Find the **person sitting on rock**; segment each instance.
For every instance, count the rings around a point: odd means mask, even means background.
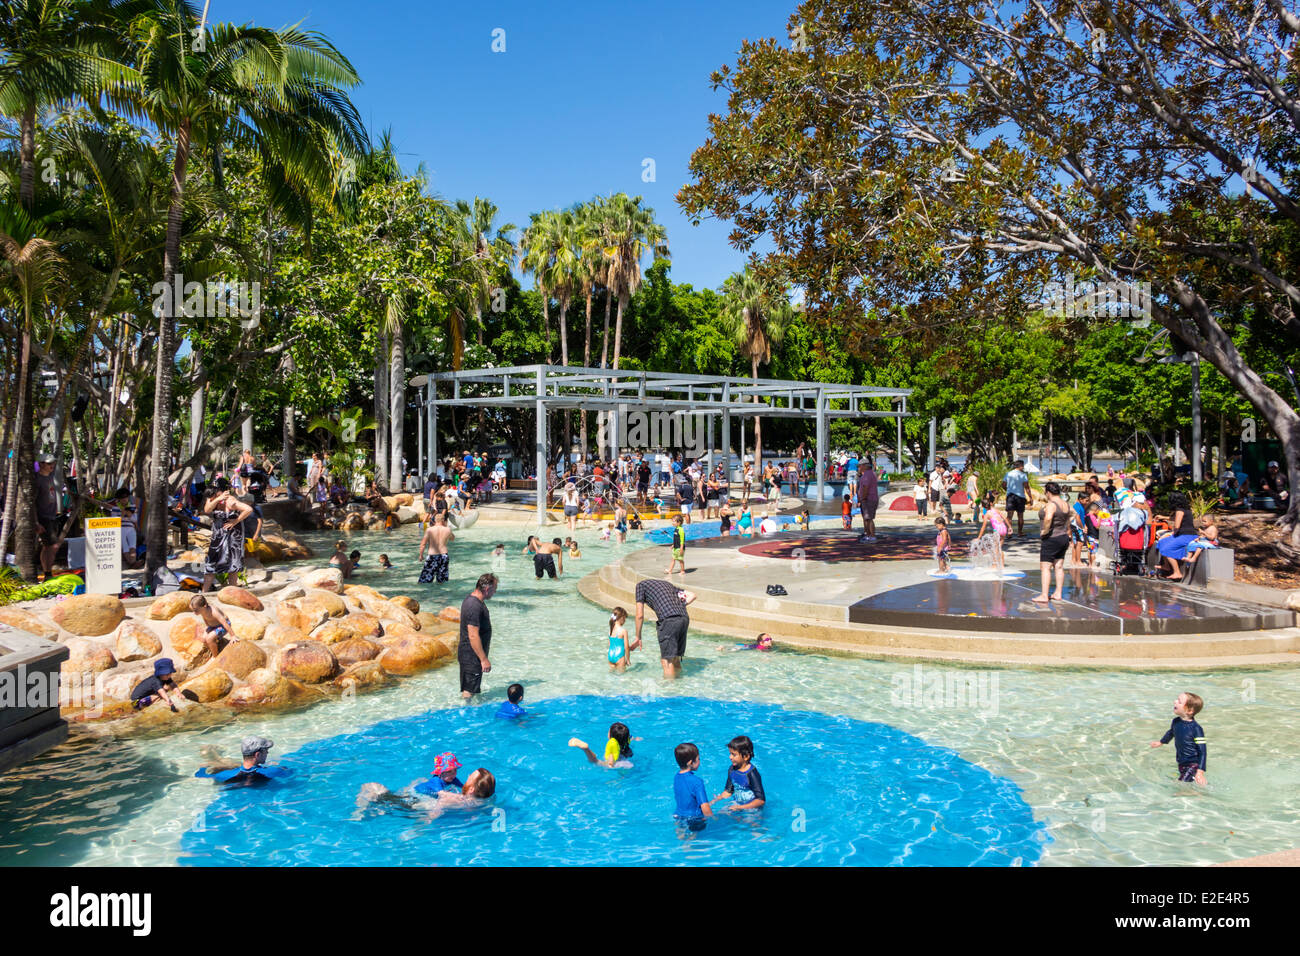
[[[154,662],[154,674],[138,683],[132,691],[130,697],[134,708],[138,710],[153,703],[155,696],[167,703],[173,713],[179,712],[176,703],[169,695],[168,691],[177,693],[179,700],[179,694],[174,679],[174,666],[171,658],[160,658]]]
[[[221,646],[218,642],[224,638],[227,642],[234,639],[233,628],[228,618],[223,611],[209,604],[202,595],[195,595],[190,602],[190,609],[200,617],[205,629],[199,638],[209,649],[214,658],[220,653]]]

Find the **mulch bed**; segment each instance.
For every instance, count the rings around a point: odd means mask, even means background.
[[[1269,513],[1251,513],[1236,515],[1218,513],[1214,515],[1220,533],[1220,545],[1234,549],[1235,580],[1282,589],[1300,589],[1300,560],[1290,552],[1289,533],[1278,528],[1275,523],[1276,515]]]

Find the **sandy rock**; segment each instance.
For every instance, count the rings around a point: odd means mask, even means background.
[[[392,682],[393,679],[376,659],[355,663],[341,675],[334,680],[334,685],[346,691],[351,688],[380,686]]]
[[[414,497],[412,493],[402,492],[392,496],[394,501],[397,506],[411,507],[414,502]]]
[[[348,609],[343,597],[336,593],[320,589],[310,589],[305,592],[304,598],[300,599],[300,603],[309,600],[317,603],[326,608],[330,617],[339,617],[345,615]]]
[[[114,650],[117,661],[125,663],[145,660],[160,654],[162,650],[162,642],[149,628],[130,620],[125,620],[119,627],[116,634]]]
[[[73,639],[66,642],[71,656],[61,664],[61,673],[65,675],[74,674],[101,674],[116,667],[118,662],[110,649],[101,643]]]
[[[381,641],[386,646],[393,641],[402,638],[425,636],[418,631],[401,622],[389,619],[382,622],[384,627],[384,635]]]
[[[337,671],[337,662],[330,650],[321,642],[309,641],[284,646],[277,653],[275,659],[275,667],[282,675],[310,684],[326,680],[334,676]]]
[[[374,642],[361,638],[349,638],[333,645],[330,649],[341,667],[346,668],[359,662],[373,660],[381,654],[384,648]]]
[[[56,640],[58,636],[58,628],[51,622],[29,611],[12,607],[0,607],[0,623],[13,627],[50,640]]]
[[[212,667],[182,684],[179,689],[182,695],[188,699],[202,703],[209,703],[220,699],[230,693],[233,688],[233,683],[229,675],[220,668]]]
[[[342,572],[337,568],[320,568],[302,575],[299,583],[306,589],[317,588],[341,594],[343,590],[343,579]]]
[[[389,674],[400,675],[409,675],[431,667],[443,654],[439,641],[416,634],[402,637],[390,642],[377,660]]]
[[[420,611],[420,606],[418,601],[410,597],[403,595],[392,597],[391,602],[400,606],[410,611],[413,615],[417,615],[417,626],[418,624],[418,615]]]
[[[312,605],[310,609],[304,608],[301,603],[307,598],[301,598],[283,602],[276,606],[275,612],[278,623],[288,627],[292,627],[307,633],[325,621],[329,617],[328,610],[318,603]]]
[[[355,598],[363,604],[367,600],[384,601],[388,599],[385,596],[369,585],[350,584],[345,586],[343,593],[345,596]]]
[[[460,612],[458,608],[447,606],[439,612],[438,616],[445,621],[456,622],[460,622]]]
[[[289,704],[292,692],[291,681],[267,668],[253,673],[267,675],[264,679],[253,681],[251,673],[248,682],[234,689],[225,699],[226,705],[238,709],[276,709]]]
[[[347,532],[360,531],[365,529],[365,519],[360,513],[351,513],[346,516],[337,527],[340,530]]]
[[[163,595],[154,600],[148,609],[147,617],[152,620],[171,620],[179,614],[189,611],[192,594],[184,591],[176,591]]]
[[[254,641],[261,640],[270,621],[266,615],[238,607],[233,606],[222,609],[230,622],[232,636],[242,641]]]
[[[417,620],[420,624],[420,630],[425,631],[432,630],[446,624],[439,616],[433,613],[425,611],[421,611],[416,614]]]
[[[327,646],[352,639],[353,635],[350,629],[344,626],[343,621],[339,619],[330,619],[313,630],[310,635],[310,640],[319,641]]]
[[[237,640],[228,644],[214,660],[214,666],[223,670],[234,678],[243,679],[253,671],[265,667],[267,663],[266,653],[253,642],[246,640]]]
[[[209,660],[212,656],[209,647],[198,637],[206,630],[197,615],[187,613],[174,619],[169,632],[169,641],[172,647],[172,653],[176,664],[188,670],[192,670]]]
[[[305,596],[305,591],[299,584],[290,584],[268,596],[267,601],[274,603],[297,599]]]
[[[386,602],[373,602],[367,609],[380,618],[381,622],[394,621],[399,622],[414,630],[419,630],[420,624],[414,613],[400,605],[390,601]]]
[[[1289,591],[1286,604],[1287,609],[1300,612],[1300,590],[1295,591]]]
[[[397,509],[397,517],[402,524],[406,524],[418,522],[422,516],[422,512],[410,506],[402,506]]]
[[[298,628],[272,622],[268,626],[263,636],[263,640],[268,641],[277,646],[283,646],[294,643],[309,640],[308,633]]]
[[[97,594],[69,595],[54,605],[50,613],[51,619],[62,629],[79,636],[97,636],[111,633],[126,616],[125,607],[117,597]]]
[[[216,595],[217,600],[223,604],[237,607],[252,611],[264,611],[264,606],[261,600],[246,589],[234,586],[228,586],[220,589]]]
[[[99,686],[101,699],[117,701],[129,700],[131,692],[139,682],[153,675],[153,670],[151,666],[131,668],[119,668],[111,673],[105,673],[102,682]]]
[[[376,638],[382,634],[382,626],[379,618],[374,615],[364,611],[355,611],[338,620],[338,623],[350,630],[354,636],[366,638]]]

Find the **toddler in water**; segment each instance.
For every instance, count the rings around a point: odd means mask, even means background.
[[[773,640],[770,634],[765,632],[758,635],[755,642],[751,643],[740,643],[729,646],[725,645],[719,645],[719,651],[731,651],[750,650],[769,651],[773,649]]]
[[[751,763],[754,753],[753,742],[746,736],[742,735],[734,738],[729,742],[728,747],[731,764],[723,791],[714,798],[713,802],[724,799],[730,799],[734,801],[728,810],[732,811],[760,809],[765,803],[765,793],[758,769]]]
[[[625,624],[627,617],[627,611],[621,607],[616,607],[610,615],[607,657],[611,671],[623,673],[630,662],[630,650],[627,630]]]
[[[571,558],[581,558],[581,552],[577,543],[572,537],[566,537],[564,541],[564,545],[568,550]]]
[[[1174,703],[1174,716],[1170,728],[1159,741],[1151,742],[1150,747],[1155,748],[1174,740],[1179,781],[1206,785],[1205,771],[1207,759],[1206,740],[1204,731],[1195,718],[1203,708],[1203,699],[1195,694],[1185,692],[1178,695]]]
[[[935,554],[938,564],[939,573],[947,573],[950,568],[950,559],[951,537],[946,526],[946,522],[943,517],[939,517],[935,519],[935,526],[939,529],[935,541]]]
[[[628,727],[620,722],[614,722],[609,729],[609,736],[604,751],[603,759],[597,756],[585,742],[575,737],[569,740],[568,745],[582,750],[592,764],[603,764],[607,767],[624,766],[631,766],[630,759],[633,755],[630,743],[633,739],[638,740],[642,738],[632,738]]]
[[[449,788],[457,790],[463,789],[464,785],[456,776],[456,772],[462,765],[452,752],[445,752],[435,757],[435,765],[430,779],[415,785],[414,792],[427,795],[435,795]]]
[[[507,701],[503,703],[497,712],[496,717],[511,719],[525,716],[527,711],[520,705],[524,695],[524,687],[518,683],[512,683],[507,690]]]
[[[387,554],[379,554],[379,564],[380,570],[390,570],[393,566]]]
[[[674,819],[689,830],[696,831],[704,829],[707,818],[713,815],[712,807],[707,798],[707,791],[703,782],[694,772],[700,767],[699,749],[694,743],[682,743],[676,746],[674,753],[679,770],[674,779],[674,790],[675,806]]]

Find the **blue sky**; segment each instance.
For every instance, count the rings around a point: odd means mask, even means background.
[[[616,191],[642,195],[668,230],[675,281],[716,288],[727,275],[743,266],[744,257],[727,243],[728,225],[711,221],[694,228],[680,212],[673,197],[687,180],[690,153],[706,139],[708,113],[725,111],[725,96],[709,87],[710,72],[734,61],[743,39],[785,35],[785,24],[797,0],[665,0],[661,2],[445,2],[320,0],[211,0],[209,19],[276,27],[297,23],[327,35],[355,65],[365,84],[352,97],[373,134],[390,127],[405,169],[425,163],[432,190],[449,199],[484,196],[498,203],[505,221],[526,225],[529,213]],[[493,53],[493,30],[505,30],[505,53]],[[654,159],[655,182],[643,182],[643,160]]]

